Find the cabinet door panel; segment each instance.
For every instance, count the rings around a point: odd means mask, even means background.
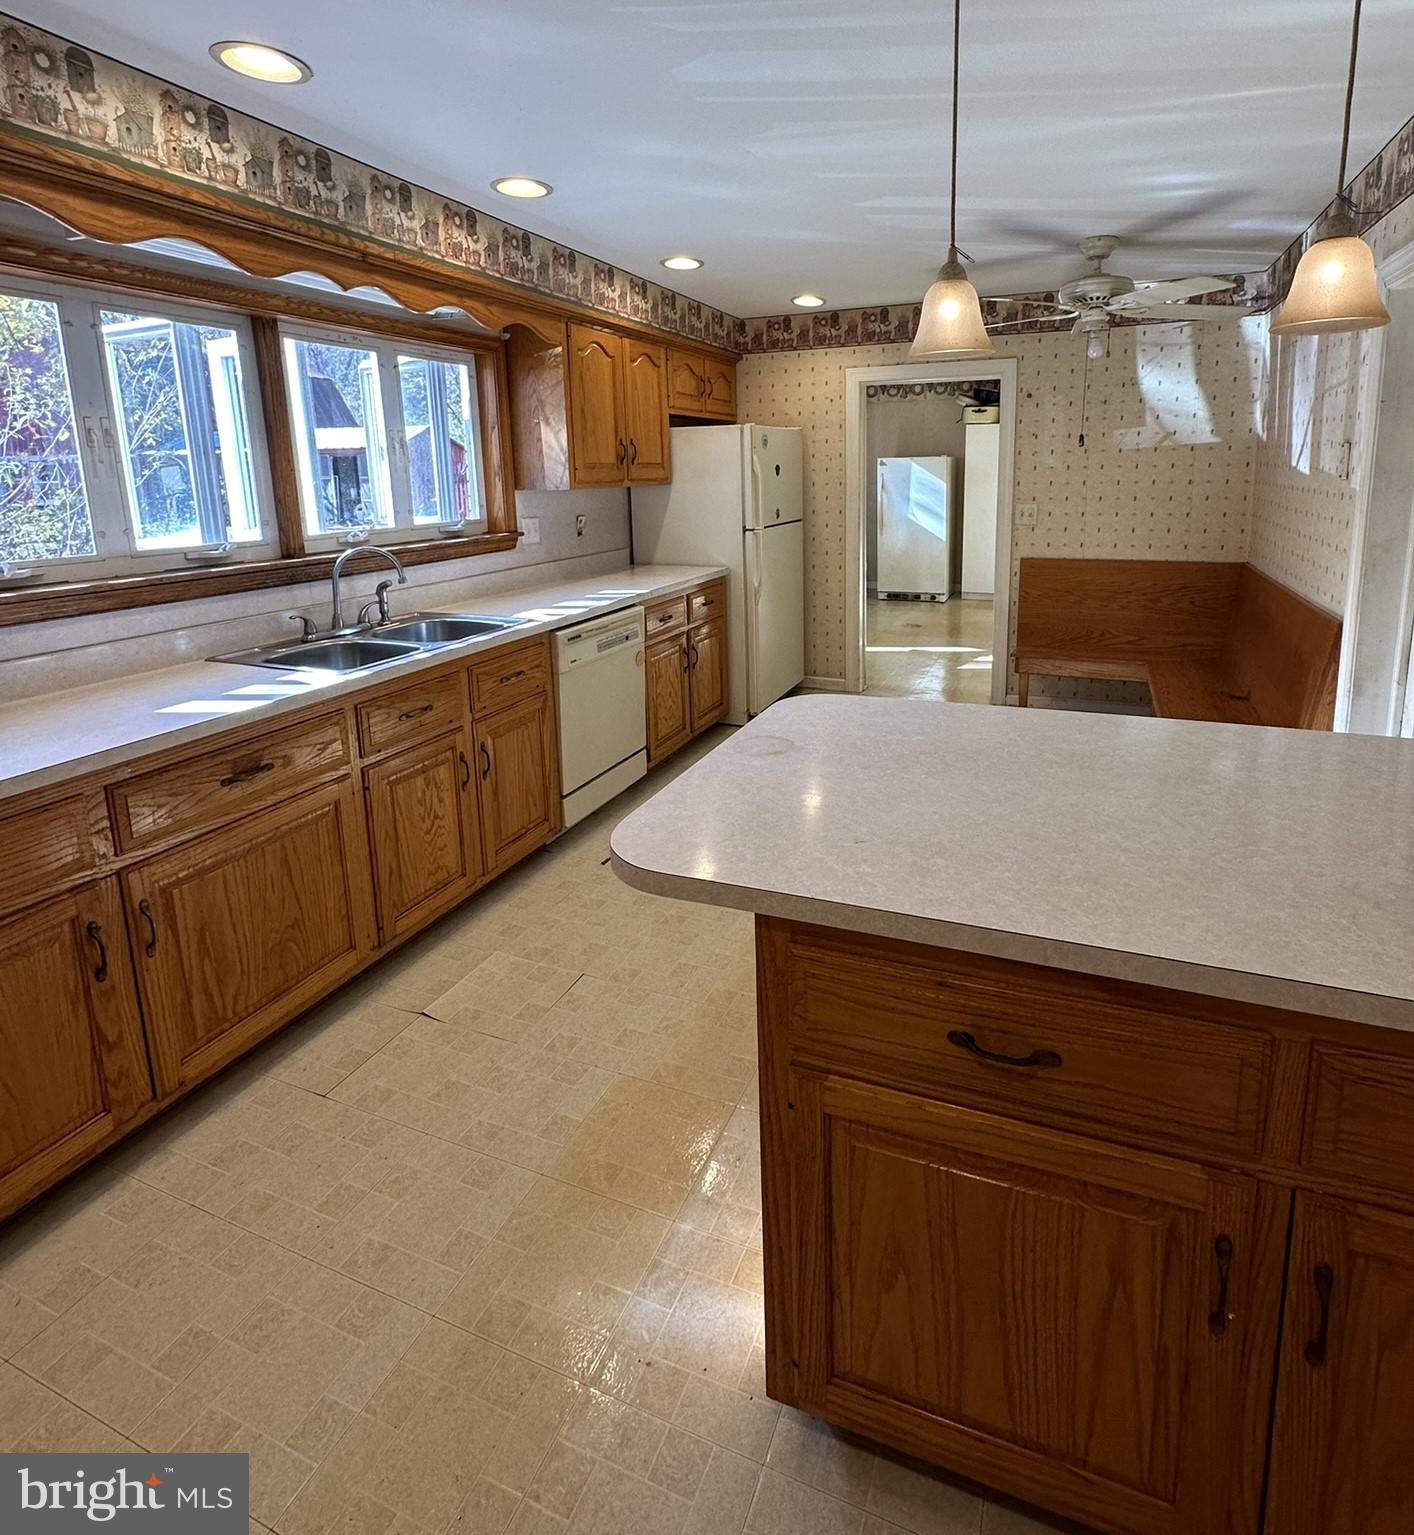
[[[329,787],[138,865],[126,875],[129,923],[162,1088],[168,1090],[206,1076],[351,973],[372,947],[371,893],[361,811],[349,782]]]
[[[718,361],[709,361],[704,368],[706,411],[711,414],[734,420],[736,416],[736,369],[734,364]]]
[[[1414,1460],[1411,1456],[1410,1425],[1414,1420],[1414,1219],[1298,1193],[1294,1221],[1279,1376],[1267,1528],[1274,1535],[1330,1535],[1347,1530],[1365,1535],[1404,1535],[1414,1527]]]
[[[577,487],[627,482],[627,445],[623,428],[622,363],[623,340],[617,334],[573,322],[569,327],[568,385],[571,425],[571,461],[573,482]]]
[[[481,865],[470,748],[463,731],[424,746],[405,751],[367,771],[366,780],[381,937],[385,943],[422,923],[433,912],[443,908],[476,883]]]
[[[667,354],[663,347],[627,338],[623,343],[625,424],[628,447],[628,480],[630,484],[666,483],[670,478],[667,384]]]
[[[1246,1527],[1235,1509],[1255,1506],[1255,1490],[1233,1488],[1233,1443],[1241,1431],[1244,1321],[1256,1244],[1257,1198],[1253,1181],[1046,1132],[840,1079],[803,1076],[790,1094],[802,1141],[791,1161],[813,1190],[804,1196],[796,1328],[802,1407],[1105,1528],[1151,1535]],[[1211,1323],[1221,1292],[1220,1266],[1228,1275],[1220,1329]],[[1220,1238],[1231,1256],[1218,1264]],[[1260,1478],[1260,1452],[1249,1470]]]
[[[669,407],[674,412],[696,415],[702,413],[706,392],[706,381],[703,358],[699,355],[682,352],[675,349],[669,353]]]
[[[116,882],[108,879],[47,903],[0,924],[0,1214],[6,1213],[109,1137],[153,1097]]]
[[[692,729],[694,733],[706,728],[725,713],[727,701],[726,630],[724,622],[715,621],[689,631],[691,711]]]
[[[660,761],[688,739],[691,732],[687,641],[683,635],[648,645],[645,653],[648,753],[650,763]]]
[[[493,875],[516,861],[548,838],[556,811],[557,779],[554,763],[554,741],[549,722],[549,700],[539,698],[478,721],[475,727],[479,780],[479,799],[486,870]]]

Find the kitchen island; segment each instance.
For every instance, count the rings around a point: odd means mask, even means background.
[[[1104,1530],[1137,1535],[1308,1535],[1414,1527],[1414,1145],[1414,751],[1404,742],[1249,727],[874,699],[814,697],[780,703],[629,816],[612,835],[615,871],[637,889],[756,911],[769,1390],[777,1399]]]

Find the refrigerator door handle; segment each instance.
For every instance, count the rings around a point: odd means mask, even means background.
[[[758,544],[754,540],[748,543],[747,551],[751,582],[753,606],[759,606],[761,593],[762,579],[761,561]]]
[[[762,488],[759,462],[753,445],[750,450],[754,513],[750,526],[756,528],[764,526],[762,499]]]

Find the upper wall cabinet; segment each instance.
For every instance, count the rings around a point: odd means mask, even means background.
[[[598,325],[570,321],[551,341],[544,332],[513,324],[507,331],[517,488],[543,490],[667,483],[671,478],[668,428],[670,412],[708,418],[735,419],[735,368],[732,362],[681,351]],[[683,363],[691,364],[692,382],[680,378]],[[680,404],[682,390],[691,390],[692,405]]]
[[[721,361],[702,354],[671,348],[668,353],[668,405],[672,414],[736,421],[736,381],[735,364]]]

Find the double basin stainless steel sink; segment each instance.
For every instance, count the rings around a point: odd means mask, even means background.
[[[313,670],[349,673],[383,665],[423,652],[513,629],[523,621],[507,617],[434,613],[416,613],[361,634],[300,642],[288,642],[210,657],[214,661],[283,670]]]

